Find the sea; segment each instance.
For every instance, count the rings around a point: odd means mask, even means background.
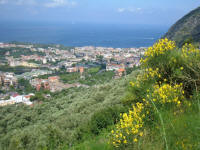
[[[0,22],[0,42],[10,42],[14,41],[21,42],[28,42],[42,44],[61,44],[65,46],[73,46],[77,47],[82,46],[94,46],[109,47],[120,48],[141,47],[146,47],[150,46],[160,38],[166,33],[169,27],[168,26],[148,25],[143,25],[109,24],[100,24],[78,23],[67,23],[37,22]]]

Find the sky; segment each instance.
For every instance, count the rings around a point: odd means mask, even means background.
[[[160,25],[171,25],[183,16],[192,10],[200,6],[200,0],[0,0],[0,22],[7,21],[31,21],[35,22],[39,21],[48,22],[63,22],[75,24],[78,23],[86,23],[109,24],[137,24]]]

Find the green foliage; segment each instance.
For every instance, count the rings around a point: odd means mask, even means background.
[[[199,32],[200,26],[200,7],[198,7],[187,14],[175,23],[169,30],[165,35],[165,37],[170,38],[168,39],[176,41],[177,45],[181,47],[183,45],[186,43],[196,42],[199,43],[200,36]]]
[[[92,133],[95,134],[99,134],[102,130],[102,129],[106,128],[111,125],[114,125],[119,118],[120,113],[121,113],[125,112],[125,108],[123,107],[119,107],[120,106],[116,107],[109,107],[101,110],[97,112],[93,115],[92,114],[91,120],[89,124],[89,127]]]
[[[91,85],[102,84],[108,82],[113,78],[115,73],[112,71],[107,71],[105,72],[88,74],[86,72],[85,77],[85,79],[82,79],[78,81],[82,84],[90,85],[91,87]]]
[[[30,55],[37,54],[41,56],[44,56],[45,54],[41,52],[32,52],[30,49],[26,48],[22,48],[17,47],[13,48],[0,48],[0,53],[2,57],[3,54],[4,56],[6,52],[10,52],[10,55],[14,57],[15,58],[21,57],[22,54],[26,56]]]
[[[11,67],[7,65],[3,65],[5,66],[0,66],[0,71],[5,72],[12,72],[16,74],[21,74],[26,72],[30,72],[33,68],[26,67],[20,66],[15,67]]]
[[[94,67],[96,68],[91,68],[87,70],[85,70],[84,74],[83,72],[83,77],[82,79],[80,73],[77,72],[73,73],[65,73],[59,74],[59,75],[61,79],[64,83],[79,83],[91,86],[94,85],[98,84],[102,84],[108,82],[113,78],[115,73],[112,71],[105,71],[99,72],[100,68],[98,67]]]
[[[99,62],[102,62],[103,60],[103,56],[101,55],[97,55],[96,58]]]
[[[71,88],[59,93],[55,93],[50,99],[46,100],[41,103],[35,103],[33,107],[22,105],[12,105],[0,108],[0,150],[6,149],[11,150],[15,149],[16,150],[27,149],[31,150],[46,149],[52,150],[59,149],[65,149],[66,146],[72,146],[85,136],[90,129],[87,130],[82,128],[88,125],[91,119],[93,114],[107,108],[116,108],[115,105],[120,104],[120,99],[124,96],[123,93],[131,77],[127,77],[127,79],[114,80],[107,83],[86,89],[84,88]],[[94,97],[99,95],[100,92],[100,95],[104,95],[104,101],[99,101]],[[107,112],[113,114],[109,116],[117,116],[115,110],[111,109],[112,111]],[[108,145],[103,143],[99,145]],[[93,133],[89,132],[88,134],[90,135]],[[79,131],[81,130],[85,130],[87,131]]]
[[[30,101],[44,101],[45,99],[42,92],[37,92],[34,97],[33,95],[30,99]]]
[[[66,83],[74,83],[78,80],[80,79],[80,73],[67,73],[65,74],[61,74],[60,77],[61,80]]]
[[[23,92],[27,94],[35,92],[35,90],[30,84],[28,80],[23,79],[19,79],[18,82],[18,87],[20,87],[16,89],[18,93],[23,93]]]
[[[127,75],[132,73],[134,71],[140,68],[135,66],[132,68],[126,68],[126,73]]]
[[[70,148],[67,149],[72,150],[113,150],[113,148],[107,143],[107,139],[108,131],[102,131],[101,135],[100,135],[93,137],[94,136],[90,137],[87,137],[86,140]]]
[[[125,150],[134,149],[143,150],[150,149],[169,150],[173,149],[182,150],[187,150],[189,149],[194,150],[199,149],[199,141],[200,137],[198,133],[200,122],[198,118],[200,111],[199,99],[200,83],[199,79],[200,74],[200,70],[199,66],[200,62],[200,50],[196,47],[190,44],[186,44],[180,49],[176,48],[174,42],[163,39],[149,48],[145,53],[145,57],[142,61],[142,70],[136,75],[137,77],[130,82],[129,90],[123,100],[123,104],[130,106],[132,105],[133,109],[130,109],[128,113],[124,113],[121,115],[120,122],[117,123],[111,133],[110,140],[115,149],[127,149]]]
[[[99,72],[100,68],[98,67],[94,68],[92,68],[88,69],[88,73],[91,74],[95,74]]]
[[[110,129],[116,124],[121,128],[121,121],[128,131],[122,129],[127,137],[128,137],[121,149],[130,150],[162,150],[166,149],[173,150],[194,150],[199,149],[199,128],[200,124],[199,119],[200,106],[199,99],[200,84],[199,80],[200,70],[199,66],[200,62],[199,54],[199,50],[191,45],[187,45],[182,49],[175,48],[170,45],[166,46],[163,54],[163,45],[158,45],[156,50],[150,50],[148,62],[143,64],[142,69],[133,71],[130,75],[118,80],[111,80],[113,76],[113,72],[102,72],[95,68],[88,70],[84,73],[85,79],[80,79],[79,73],[69,74],[62,74],[61,79],[68,83],[72,83],[79,82],[83,84],[94,85],[89,88],[72,88],[53,94],[51,98],[40,103],[35,103],[33,107],[29,107],[24,105],[13,105],[0,108],[0,149],[17,150],[21,150],[25,149],[34,150],[40,149],[47,150],[61,149],[78,150],[106,150],[119,149],[121,148],[113,147],[108,142]],[[41,93],[37,93],[33,100],[41,99]],[[134,133],[134,139],[128,134],[127,131]],[[133,128],[127,128],[130,122]],[[141,132],[136,131],[139,127]],[[153,51],[156,55],[151,55]],[[133,103],[135,107],[131,107]],[[127,112],[132,115],[125,114]],[[175,100],[178,96],[178,101]],[[135,122],[131,123],[133,119]]]

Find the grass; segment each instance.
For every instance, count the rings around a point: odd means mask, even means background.
[[[108,138],[109,133],[107,132],[105,133],[101,133],[101,135],[91,138],[91,137],[87,139],[87,140],[82,143],[78,144],[77,145],[72,147],[73,148],[69,148],[69,150],[113,150],[113,149],[110,145],[109,143],[108,145],[108,140],[109,136]]]

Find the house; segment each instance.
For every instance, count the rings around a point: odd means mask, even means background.
[[[27,105],[32,105],[32,102],[30,100],[31,97],[35,95],[34,94],[24,95],[19,95],[16,93],[17,94],[13,94],[10,98],[9,100],[4,100],[0,101],[0,106],[3,106],[15,104],[23,103]]]
[[[60,80],[59,76],[50,76],[52,77],[48,77],[48,81],[51,82],[59,82],[59,78]]]
[[[15,73],[4,73],[0,75],[0,85],[2,85],[6,87],[12,86],[16,87],[18,85],[18,81],[14,74]]]
[[[84,67],[80,67],[79,69],[81,76],[84,72]]]
[[[67,72],[71,73],[74,72],[78,72],[78,68],[76,67],[70,67],[72,68],[67,68]]]
[[[124,68],[124,65],[119,64],[121,65],[117,64],[106,64],[106,71],[115,71],[121,69],[119,68]]]
[[[117,70],[115,76],[120,77],[122,77],[126,72],[127,71],[123,68],[121,68]]]
[[[45,58],[42,60],[43,64],[46,64],[47,63],[47,59]]]
[[[41,84],[37,84],[36,87],[36,91],[40,91],[41,87]]]

